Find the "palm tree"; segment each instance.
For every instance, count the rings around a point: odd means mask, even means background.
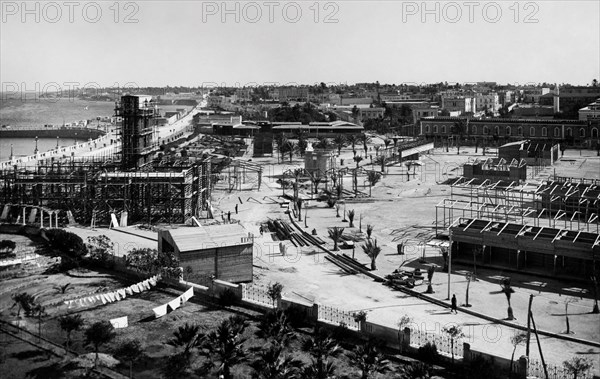
[[[370,224],[368,224],[366,228],[367,238],[370,239],[371,237],[372,231],[374,230],[374,226]]]
[[[341,149],[346,146],[347,141],[346,137],[340,133],[333,138],[333,143],[336,147],[338,151],[338,155],[342,154],[341,153]]]
[[[592,312],[593,313],[595,314],[600,313],[600,309],[598,305],[598,292],[599,294],[598,285],[598,280],[596,275],[592,275],[590,278],[592,283],[592,289],[593,293],[594,305]]]
[[[284,311],[280,310],[273,310],[266,313],[259,322],[258,329],[255,334],[260,338],[269,340],[275,345],[288,346],[289,342],[296,337],[294,330],[292,328]]]
[[[369,340],[361,345],[356,346],[348,355],[354,365],[361,370],[361,379],[368,379],[373,373],[384,373],[389,370],[389,361],[383,357],[380,350],[382,343]]]
[[[369,196],[373,195],[372,194],[372,188],[376,183],[380,181],[382,175],[381,174],[381,173],[374,171],[368,171],[367,174],[367,179],[370,185],[369,190],[370,188]]]
[[[356,154],[355,146],[358,142],[359,144],[359,139],[357,135],[355,134],[351,134],[347,136],[346,135],[346,140],[352,147],[352,149],[355,156]]]
[[[347,211],[347,215],[349,220],[349,227],[353,227],[353,221],[355,216],[355,212],[354,209]]]
[[[167,343],[169,345],[178,348],[183,347],[182,358],[185,358],[186,368],[189,367],[191,355],[191,350],[199,345],[199,336],[200,328],[198,325],[186,323],[184,326],[180,326],[173,334],[174,338],[170,339]]]
[[[354,183],[355,195],[358,190],[358,182],[357,177],[359,168],[359,164],[363,159],[364,158],[360,155],[355,155],[353,158],[353,159],[356,163],[356,168],[354,171]]]
[[[452,364],[454,364],[454,345],[456,340],[460,338],[464,337],[464,334],[461,327],[457,325],[455,325],[448,327],[444,327],[441,332],[448,334],[451,344],[451,348]]]
[[[362,246],[363,251],[370,257],[371,261],[371,270],[376,270],[376,259],[382,250],[380,246],[377,246],[377,239],[372,240],[368,239],[370,240],[367,240],[365,245]]]
[[[79,314],[73,315],[65,315],[58,318],[59,325],[62,330],[65,331],[66,335],[65,349],[68,353],[70,347],[71,339],[71,334],[72,332],[80,330],[84,323],[83,317]]]
[[[114,352],[115,357],[120,360],[129,362],[129,370],[130,374],[129,377],[133,378],[132,370],[133,368],[133,363],[142,359],[144,355],[143,349],[140,341],[136,340],[126,340],[117,347]]]
[[[404,314],[399,320],[397,324],[398,326],[398,338],[399,342],[400,352],[401,354],[403,352],[404,338],[404,329],[413,321],[411,317],[410,317],[406,314]]]
[[[432,369],[431,365],[424,362],[417,361],[413,361],[412,363],[403,367],[399,379],[427,379],[431,378],[431,373]]]
[[[257,355],[257,359],[249,365],[255,370],[251,377],[254,379],[294,379],[298,378],[300,371],[303,366],[303,362],[294,358],[288,354],[284,355],[282,346],[278,345],[271,345],[267,350],[261,349]]]
[[[341,348],[331,336],[331,335],[319,328],[315,328],[313,335],[305,340],[304,341],[301,348],[312,356],[312,365],[304,372],[312,374],[312,375],[308,377],[319,379],[325,379],[331,376],[335,370],[335,366],[328,359],[337,355],[341,352]]]
[[[216,367],[217,373],[223,376],[224,379],[232,379],[231,368],[236,365],[247,361],[247,355],[243,348],[246,339],[242,336],[248,324],[244,319],[239,316],[231,316],[230,318],[221,322],[216,330],[210,332],[202,337],[200,354],[208,358],[202,368],[203,373]]]
[[[527,339],[527,334],[525,333],[518,333],[510,338],[511,344],[513,345],[513,349],[511,357],[510,368],[509,372],[512,378],[512,371],[514,359],[514,354],[515,356],[516,349],[519,345],[524,343]]]
[[[298,144],[295,143],[288,140],[286,146],[286,150],[289,154],[290,159],[290,163],[292,163],[292,160],[294,151],[298,150],[299,149]]]
[[[22,293],[12,294],[11,297],[14,303],[12,307],[17,306],[18,308],[17,314],[17,318],[20,318],[20,313],[22,309],[25,311],[25,316],[29,316],[33,310],[35,303],[35,297],[25,292]]]
[[[457,154],[460,154],[460,142],[467,130],[468,124],[468,119],[466,123],[463,119],[459,119],[459,120],[455,122],[450,131],[453,135],[457,136]]]
[[[466,298],[464,306],[466,307],[470,307],[471,306],[469,303],[469,293],[470,283],[473,281],[475,276],[474,275],[472,272],[470,272],[466,274],[465,277],[467,280],[466,294]]]
[[[331,147],[331,141],[327,138],[323,136],[319,136],[321,137],[317,137],[317,141],[314,146],[321,149],[327,149]]]
[[[288,141],[284,134],[283,133],[275,135],[275,140],[277,144],[277,149],[280,154],[281,161],[283,161],[283,156],[286,151]]]
[[[593,366],[592,362],[585,358],[574,357],[569,360],[564,361],[563,364],[564,368],[571,374],[573,375],[573,379],[577,379],[580,373],[585,374]]]
[[[330,238],[334,241],[334,251],[338,251],[338,242],[341,238],[343,234],[344,230],[344,228],[338,227],[328,228],[328,233]]]
[[[98,321],[91,325],[85,330],[86,344],[93,346],[95,354],[95,359],[94,368],[97,364],[99,352],[99,347],[109,342],[116,337],[113,325],[107,321]]]
[[[513,288],[512,290],[511,283],[511,279],[512,278],[508,277],[503,279],[501,286],[502,287],[502,291],[505,295],[507,299],[508,305],[508,311],[507,309],[508,316],[507,320],[512,320],[516,319],[514,317],[513,310],[511,306],[511,294],[515,292]]]
[[[367,145],[371,140],[371,138],[366,134],[363,133],[359,134],[359,141],[362,142],[364,151],[366,156],[368,152],[368,145]]]

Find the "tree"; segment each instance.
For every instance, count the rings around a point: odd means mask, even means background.
[[[282,133],[280,134],[275,135],[275,140],[277,145],[277,149],[279,153],[279,157],[281,161],[283,161],[283,157],[287,150],[286,150],[288,145],[288,141],[284,134]],[[279,163],[279,158],[278,161]]]
[[[310,354],[312,358],[312,365],[305,370],[305,374],[311,374],[307,377],[318,379],[325,379],[331,376],[335,370],[333,363],[328,361],[329,357],[337,356],[341,351],[340,347],[330,334],[319,328],[315,328],[313,335],[303,341],[302,350]]]
[[[346,146],[347,140],[345,136],[341,134],[337,134],[333,139],[333,143],[337,149],[338,151],[338,155],[342,154],[341,153],[341,149]]]
[[[594,306],[592,312],[593,313],[595,314],[600,313],[600,309],[598,305],[598,295],[600,291],[599,292],[598,285],[598,280],[596,275],[592,275],[591,277],[592,287],[594,302]]]
[[[470,283],[472,282],[474,278],[474,274],[472,272],[468,272],[465,276],[465,277],[467,280],[466,294],[466,298],[464,306],[467,307],[471,307],[471,305],[469,303],[469,293]]]
[[[573,297],[567,297],[564,302],[565,304],[565,311],[566,327],[566,331],[563,333],[567,334],[571,334],[570,327],[569,319],[568,314],[568,308],[569,304],[573,302],[577,302],[577,299]]]
[[[426,292],[427,293],[434,293],[434,291],[432,287],[432,279],[434,275],[435,270],[435,266],[434,265],[430,265],[427,271],[428,277],[428,286]]]
[[[452,364],[454,364],[454,345],[456,340],[460,338],[464,337],[464,334],[461,327],[457,325],[455,325],[448,327],[443,327],[442,332],[447,334],[449,336],[451,344],[451,348]]]
[[[457,150],[457,154],[460,154],[460,143],[464,135],[467,131],[468,125],[468,121],[462,120],[464,119],[459,119],[459,120],[455,122],[453,126],[451,128],[451,132],[456,138]]]
[[[278,282],[273,283],[275,284],[269,284],[267,294],[272,301],[274,306],[276,306],[276,303],[282,296],[283,285]]]
[[[370,339],[361,345],[356,346],[348,355],[351,360],[352,364],[361,370],[361,379],[368,379],[373,373],[384,373],[389,370],[389,361],[385,359],[380,350],[383,343]]]
[[[366,158],[368,151],[368,145],[367,145],[371,140],[371,139],[367,134],[363,133],[361,133],[360,135],[359,133],[359,138],[360,142],[362,142],[365,155]]]
[[[355,146],[358,142],[359,144],[359,139],[357,135],[355,134],[350,134],[346,136],[346,140],[352,147],[352,149],[355,156],[356,154]]]
[[[344,228],[337,227],[333,227],[328,229],[328,233],[330,238],[334,241],[334,251],[338,251],[338,242],[341,238],[343,234],[344,230]]]
[[[508,316],[507,320],[514,320],[513,310],[511,306],[511,294],[515,292],[513,288],[512,290],[511,283],[511,279],[512,278],[508,277],[503,279],[501,286],[502,287],[502,291],[505,295],[507,299],[508,305],[508,311],[507,309]]]
[[[153,275],[160,274],[170,278],[179,278],[181,274],[179,259],[171,252],[163,251],[159,252],[155,249],[145,248],[138,248],[129,252],[125,258],[125,263],[127,268],[147,274]]]
[[[185,370],[190,366],[192,349],[198,347],[199,343],[199,333],[200,329],[198,325],[185,323],[185,325],[178,327],[176,331],[173,334],[173,338],[166,342],[169,345],[178,348],[183,348],[183,350],[178,352],[180,355],[181,361],[185,366]]]
[[[11,298],[14,302],[12,307],[17,306],[17,318],[19,318],[21,310],[24,310],[26,316],[30,316],[32,314],[35,304],[35,298],[31,295],[25,292],[21,293],[13,294],[12,293]]]
[[[371,237],[372,231],[374,230],[374,226],[370,224],[368,224],[366,228],[367,238],[370,239]]]
[[[114,244],[108,237],[104,235],[98,236],[89,236],[87,239],[86,247],[90,256],[92,260],[100,263],[106,265],[109,260],[114,254]]]
[[[354,184],[355,194],[358,190],[358,182],[357,177],[359,168],[359,164],[363,159],[364,158],[360,155],[355,155],[353,158],[353,159],[356,163],[356,168],[354,171]]]
[[[354,209],[347,211],[347,215],[349,220],[349,227],[353,227],[354,226],[353,223],[355,215],[355,213]]]
[[[571,374],[573,375],[573,379],[577,379],[580,374],[586,374],[593,366],[592,362],[585,358],[574,357],[569,360],[565,360],[563,363],[564,368]]]
[[[86,345],[93,347],[95,354],[95,360],[94,367],[96,367],[98,359],[100,346],[101,346],[109,342],[116,337],[113,325],[107,321],[98,321],[89,326],[85,331],[85,337]]]
[[[377,244],[377,239],[372,240],[368,239],[370,240],[367,240],[365,245],[362,246],[364,253],[368,255],[371,260],[371,270],[376,270],[376,259],[380,253],[382,249]]]
[[[65,315],[58,318],[59,326],[66,334],[65,349],[68,353],[70,347],[71,341],[71,336],[72,332],[78,331],[82,328],[84,324],[84,320],[80,314],[76,314],[74,315]]]
[[[42,318],[47,315],[45,307],[38,303],[36,303],[33,307],[32,311],[32,315],[37,317],[38,325],[38,337],[42,338],[41,337],[41,326]]]
[[[73,233],[57,228],[44,230],[44,234],[48,241],[49,247],[59,253],[64,258],[77,265],[86,254],[86,247],[81,237]]]
[[[0,243],[0,251],[2,251],[4,253],[12,253],[16,247],[16,243],[14,241],[10,240],[1,240]]]
[[[231,368],[236,365],[247,361],[247,355],[243,348],[246,339],[242,336],[248,324],[246,320],[239,316],[231,316],[230,318],[221,322],[216,330],[210,332],[202,337],[200,354],[208,358],[201,369],[202,373],[216,368],[217,374],[222,375],[224,379],[232,379]]]
[[[518,346],[526,342],[527,340],[527,334],[525,333],[519,333],[514,335],[510,338],[510,339],[512,346],[513,344],[513,349],[511,357],[510,368],[509,372],[512,374],[513,365],[515,352]]]
[[[260,320],[258,325],[258,329],[255,334],[260,338],[268,340],[275,345],[288,346],[289,342],[296,337],[295,333],[291,326],[287,316],[285,312],[281,310],[271,310],[264,315]]]
[[[114,351],[115,357],[121,361],[129,362],[129,377],[133,379],[133,363],[142,359],[144,355],[144,353],[141,342],[133,339],[124,341],[118,345]]]
[[[331,141],[327,138],[323,136],[319,136],[321,137],[317,137],[317,142],[314,146],[317,148],[323,149],[327,149],[331,147]]]
[[[403,367],[399,379],[427,379],[431,378],[431,373],[432,369],[431,365],[424,362],[417,361],[413,361],[412,363]]]
[[[370,197],[372,194],[372,188],[375,184],[379,182],[382,176],[380,172],[372,171],[368,171],[367,174],[367,179],[370,185],[369,190],[370,190],[369,195]]]
[[[251,377],[254,379],[297,379],[303,366],[303,362],[292,357],[291,355],[283,354],[283,348],[279,345],[273,344],[267,349],[262,349],[258,352],[256,360],[249,365],[255,370]]]
[[[413,321],[411,317],[410,317],[406,314],[405,314],[398,320],[397,324],[398,328],[398,332],[399,348],[401,354],[403,350],[404,334],[404,329]]]

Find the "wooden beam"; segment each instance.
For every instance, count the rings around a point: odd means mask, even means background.
[[[521,235],[521,234],[523,231],[527,226],[527,224],[524,224],[519,231],[515,236],[515,238],[516,238]]]
[[[554,241],[561,238],[562,236],[563,229],[560,229],[553,239],[551,243],[552,243],[556,242]]]
[[[497,236],[499,236],[509,224],[507,223],[505,223],[505,224],[497,234]]]
[[[581,231],[579,231],[576,236],[573,240],[572,243],[575,243],[577,239],[581,233]]]
[[[599,245],[600,247],[600,235],[598,235],[595,241],[592,246],[592,250],[596,245]]]
[[[482,227],[482,231],[481,229],[480,234],[484,232],[486,229],[493,221],[489,221],[483,229]]]
[[[537,240],[535,239],[537,238],[544,228],[545,227],[541,227],[540,229],[536,234],[533,239],[533,240]]]

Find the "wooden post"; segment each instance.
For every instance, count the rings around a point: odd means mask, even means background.
[[[533,298],[533,294],[530,294],[527,316],[528,317],[527,322],[527,329],[526,350],[526,355],[529,359],[530,344],[531,328],[530,330],[531,310]]]
[[[541,359],[544,371],[545,377],[547,379],[549,379],[547,368],[543,355],[543,354],[540,342],[539,337],[533,316],[532,314],[529,314],[534,330],[534,331],[536,338]]]

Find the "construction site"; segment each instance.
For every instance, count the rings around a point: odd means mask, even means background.
[[[121,142],[121,149],[116,155],[107,159],[76,158],[41,160],[34,166],[14,166],[0,171],[0,203],[2,207],[1,220],[22,223],[38,223],[42,226],[55,227],[76,224],[92,226],[114,224],[124,226],[134,222],[153,223],[187,223],[194,217],[201,218],[209,216],[211,183],[211,158],[183,159],[174,155],[154,157],[159,150],[159,139],[154,120],[159,117],[159,111],[149,96],[137,96],[125,95],[115,105],[115,115],[122,118],[122,125],[117,130],[116,140]]]

